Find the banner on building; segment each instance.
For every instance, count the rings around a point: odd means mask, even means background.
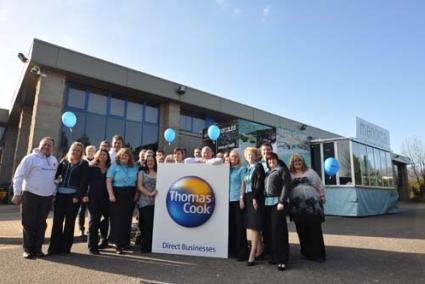
[[[152,252],[162,253],[227,258],[228,244],[228,214],[229,168],[228,164],[218,165],[192,164],[158,164],[157,187],[158,192],[155,203],[154,223]]]

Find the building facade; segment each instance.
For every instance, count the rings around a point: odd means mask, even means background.
[[[0,183],[9,183],[13,173],[22,158],[35,147],[40,139],[45,136],[52,136],[57,142],[57,157],[62,156],[71,142],[77,140],[98,146],[103,139],[110,140],[115,133],[123,136],[126,144],[136,152],[141,148],[162,149],[169,153],[177,146],[186,148],[188,153],[192,153],[192,148],[205,145],[205,129],[212,124],[218,124],[222,130],[222,137],[235,140],[233,147],[222,146],[229,141],[217,143],[215,150],[227,150],[234,147],[241,149],[247,146],[257,146],[265,140],[273,144],[280,157],[286,161],[293,152],[301,152],[309,163],[315,163],[314,140],[343,138],[337,134],[310,126],[303,123],[279,116],[186,86],[115,64],[39,40],[35,39],[26,64],[26,68],[3,129],[0,174]],[[66,111],[71,111],[76,114],[78,122],[72,130],[62,126],[61,116]],[[175,140],[171,146],[162,138],[166,128],[173,128],[177,134]],[[399,171],[405,171],[402,162]],[[397,188],[395,181],[392,186],[393,191]]]

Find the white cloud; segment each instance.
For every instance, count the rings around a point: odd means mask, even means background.
[[[216,2],[218,6],[223,7],[225,6],[225,0],[215,0],[215,2]]]
[[[234,8],[236,9],[233,9],[232,15],[235,16],[237,16],[241,14],[242,12],[242,10],[238,8]]]
[[[267,5],[267,6],[263,8],[262,13],[262,15],[263,19],[267,18],[269,15],[271,6],[269,5]]]

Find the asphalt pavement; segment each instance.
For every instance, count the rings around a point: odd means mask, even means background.
[[[27,260],[22,258],[22,238],[19,209],[10,205],[0,205],[0,283],[218,283],[222,284],[227,283],[425,283],[425,204],[403,203],[399,204],[400,214],[358,218],[336,217],[327,217],[323,227],[328,260],[322,264],[300,258],[298,241],[293,223],[289,223],[291,256],[287,271],[277,271],[276,265],[269,265],[266,260],[253,267],[247,267],[245,262],[238,262],[233,259],[219,259],[159,254],[141,254],[138,247],[133,246],[123,255],[115,255],[113,247],[103,251],[99,257],[88,254],[87,245],[76,237],[71,255],[49,256],[41,259]],[[51,216],[48,221],[49,226],[46,232],[46,243],[42,250],[46,251],[51,228]]]

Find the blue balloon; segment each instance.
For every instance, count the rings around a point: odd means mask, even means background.
[[[327,175],[331,176],[335,176],[338,171],[339,171],[340,167],[340,163],[335,158],[331,157],[325,160],[325,163],[324,168]]]
[[[77,122],[77,118],[75,114],[72,112],[68,111],[64,113],[63,113],[62,117],[62,121],[65,127],[71,128],[75,126]]]
[[[220,129],[215,125],[211,125],[208,129],[208,135],[211,140],[216,141],[220,135]]]
[[[169,143],[172,143],[174,140],[176,136],[176,135],[175,131],[171,128],[169,128],[165,130],[164,135],[165,140]]]

